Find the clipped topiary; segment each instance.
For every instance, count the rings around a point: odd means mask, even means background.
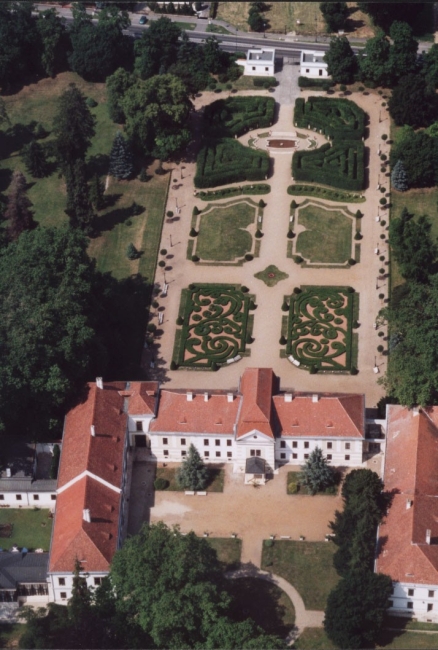
[[[352,266],[356,264],[356,260],[352,258],[351,257],[348,261],[348,263],[351,267]]]
[[[161,260],[158,262],[158,266],[162,268],[164,268],[166,264],[167,263],[163,260]]]
[[[293,239],[295,235],[293,231],[290,228],[287,234],[287,238],[289,239]]]
[[[167,251],[168,253],[167,249],[161,249],[160,252],[160,254],[164,256],[167,255]]]
[[[312,374],[316,374],[317,372],[317,367],[315,365],[311,365],[309,369],[309,373]]]
[[[170,364],[170,370],[174,371],[178,369],[178,365],[177,364],[173,359]]]
[[[242,287],[241,285],[241,292],[244,293],[245,293],[249,292],[249,288],[247,286],[243,285]]]
[[[193,216],[198,216],[200,213],[201,212],[197,206],[194,206],[193,210],[192,212]]]
[[[363,216],[363,212],[362,214],[360,210],[357,210],[355,214],[356,218],[362,218]]]
[[[197,262],[199,262],[200,258],[196,255],[192,255],[192,261],[196,263]]]
[[[291,209],[295,210],[298,206],[298,205],[295,200],[292,200],[291,203]]]
[[[280,345],[285,345],[287,342],[286,337],[283,335],[282,334],[279,340]]]
[[[184,320],[182,316],[178,316],[177,321],[176,319],[176,324],[180,326],[182,326],[184,322]]]
[[[264,199],[260,199],[258,204],[260,208],[262,208],[266,207],[267,204],[262,200]]]
[[[256,238],[260,238],[264,235],[263,234],[260,229],[257,229],[255,235]]]
[[[355,240],[361,240],[363,238],[361,234],[362,233],[356,232],[355,237],[354,236]]]
[[[170,210],[166,212],[166,216],[169,218],[172,218],[174,216],[174,212]]]
[[[190,237],[197,237],[198,233],[198,231],[196,231],[196,229],[192,227],[189,234]]]
[[[295,263],[300,264],[303,262],[303,258],[301,256],[297,255],[296,254],[293,258]]]
[[[133,260],[137,259],[139,255],[139,252],[136,248],[133,243],[129,243],[126,250],[126,255],[128,259],[132,261]]]
[[[245,255],[245,260],[247,261],[251,261],[255,258],[254,257],[252,254],[248,253],[246,254]]]
[[[356,367],[352,367],[350,371],[350,374],[353,375],[357,375],[358,373],[358,369]]]
[[[167,489],[169,485],[169,481],[165,479],[161,478],[157,478],[154,482],[154,486],[155,490],[159,491]]]
[[[286,300],[284,300],[281,308],[283,312],[284,310],[285,312],[289,310],[289,306]]]

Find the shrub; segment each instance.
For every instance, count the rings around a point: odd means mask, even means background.
[[[363,212],[362,214],[360,210],[357,210],[355,214],[356,218],[362,218],[363,216]]]
[[[173,217],[174,216],[174,212],[170,210],[166,212],[166,216],[169,218]]]
[[[352,325],[353,328],[357,329],[360,325],[360,323],[356,320],[355,320]]]
[[[387,203],[387,199],[385,197],[381,197],[379,201],[380,205],[386,205]]]
[[[282,345],[286,345],[287,341],[285,336],[283,335],[282,334],[279,340],[279,344]]]
[[[159,307],[159,302],[155,300],[153,300],[152,303],[152,307],[156,309],[157,308]]]
[[[293,239],[294,237],[294,233],[290,228],[287,234],[287,238],[289,239]]]
[[[192,227],[189,234],[190,237],[197,237],[198,233],[198,231],[196,231],[196,229]]]
[[[258,203],[259,207],[262,208],[266,207],[267,204],[265,203],[263,199],[260,199]]]
[[[251,261],[255,258],[254,257],[252,254],[248,253],[246,254],[245,255],[245,260],[247,261]]]
[[[241,292],[243,293],[247,293],[249,292],[249,288],[243,285],[242,287],[241,285]]]
[[[153,323],[149,323],[146,328],[148,332],[153,333],[155,332],[157,328],[155,324]]]
[[[357,375],[358,373],[358,369],[356,367],[352,367],[350,371],[350,374],[353,375]]]
[[[378,334],[379,337],[384,337],[384,333],[383,331],[379,331]]]
[[[86,103],[88,107],[93,108],[97,106],[98,104],[93,98],[89,97],[86,99]]]
[[[385,161],[387,160],[387,155],[385,154],[381,154],[380,156],[380,160]]]
[[[356,264],[356,260],[352,258],[351,257],[348,261],[348,263],[351,267],[352,266]]]
[[[385,239],[385,235],[383,234],[381,234],[380,237],[380,239],[384,240]]]
[[[329,88],[335,84],[329,79],[318,79],[310,78],[302,76],[299,76],[298,81],[298,86],[301,88],[320,88],[324,90],[328,90]]]
[[[213,371],[217,371],[219,369],[219,365],[215,362],[213,361],[211,365],[211,370]]]
[[[178,316],[178,318],[176,320],[176,324],[180,326],[182,326],[184,322],[184,320],[182,316]]]
[[[386,260],[385,259],[385,257],[386,256],[383,255],[379,256],[379,260],[382,261]]]
[[[200,213],[201,212],[197,206],[194,206],[193,210],[192,212],[193,216],[198,216]]]
[[[192,256],[191,260],[196,263],[197,262],[199,262],[200,258],[196,255],[192,255]]]
[[[167,249],[161,249],[160,252],[160,254],[164,256],[167,255],[167,251],[168,253]]]
[[[317,367],[315,365],[311,365],[309,368],[309,373],[312,374],[316,374],[317,372]]]
[[[302,291],[299,287],[295,287],[293,291],[293,293],[297,295],[301,293]]]
[[[360,232],[356,232],[355,237],[354,235],[355,240],[361,240],[363,237],[361,233]]]
[[[157,478],[154,482],[154,488],[159,491],[167,489],[169,485],[169,481],[165,479],[161,478]]]
[[[145,169],[143,168],[142,168],[138,177],[141,182],[145,182],[148,180],[148,176]]]
[[[164,268],[166,264],[167,263],[163,260],[161,260],[158,262],[158,266],[162,268]]]
[[[174,371],[178,369],[178,365],[173,359],[170,364],[170,370]]]
[[[384,299],[384,294],[382,293],[380,293],[378,297],[380,298],[378,299]]]
[[[340,91],[344,92],[348,89],[347,88],[345,84],[340,84],[339,88],[340,90]]]
[[[289,306],[286,300],[284,300],[282,305],[281,310],[286,312],[289,311]]]
[[[297,255],[296,254],[293,258],[294,262],[298,264],[301,264],[303,262],[303,258],[301,256]]]
[[[250,333],[248,332],[246,336],[246,342],[247,344],[251,344],[254,340]]]
[[[132,261],[133,260],[137,259],[139,256],[139,252],[136,248],[133,243],[129,243],[126,250],[126,255],[128,259]]]
[[[382,140],[386,141],[388,138],[387,134],[383,134],[382,136]]]
[[[290,482],[288,485],[288,493],[291,494],[295,494],[299,492],[299,484],[296,482]]]
[[[380,353],[382,353],[384,349],[384,346],[382,345],[378,345],[377,347],[377,351]]]
[[[383,228],[386,224],[386,221],[384,220],[383,219],[380,223]]]
[[[382,269],[379,269],[379,272],[381,275],[385,273],[385,269],[384,268],[380,268]]]
[[[291,202],[291,206],[290,206],[292,210],[295,210],[298,206],[298,205],[295,200],[292,200]]]
[[[261,238],[263,235],[262,231],[258,228],[257,229],[255,235],[256,238]]]

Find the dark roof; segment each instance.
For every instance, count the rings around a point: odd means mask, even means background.
[[[17,584],[36,583],[45,583],[47,580],[47,574],[49,555],[48,553],[40,553],[0,552],[0,589],[15,590]]]
[[[0,493],[5,492],[14,492],[18,493],[23,492],[56,492],[57,483],[57,479],[44,479],[31,481],[31,478],[17,478],[1,479],[0,477]]]
[[[265,460],[260,457],[253,456],[246,459],[246,463],[245,474],[265,474]]]
[[[22,439],[6,436],[1,438],[2,448],[2,462],[0,468],[0,478],[6,478],[6,470],[9,469],[12,477],[17,478],[23,478],[27,477],[32,478],[35,456],[35,445]]]

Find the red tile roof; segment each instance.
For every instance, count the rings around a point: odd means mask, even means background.
[[[151,423],[150,432],[198,433],[203,434],[209,433],[220,434],[233,434],[241,397],[233,396],[233,400],[229,402],[226,393],[208,392],[208,401],[205,401],[205,392],[192,392],[192,401],[188,401],[186,392],[161,390],[159,398],[157,416]]]
[[[282,436],[301,437],[349,437],[364,438],[364,422],[365,404],[363,395],[318,395],[318,401],[313,401],[312,395],[306,395],[294,394],[291,402],[285,401],[284,395],[276,395],[273,399],[280,426]]]
[[[129,406],[129,415],[138,415],[155,414],[155,407],[159,386],[158,382],[130,382],[130,387],[128,391],[130,393]]]
[[[102,484],[95,479],[87,476],[76,482],[63,492],[58,494],[49,565],[49,572],[73,572],[75,560],[79,559],[84,569],[90,571],[108,571],[110,563],[117,547],[120,494]],[[82,511],[86,508],[90,510],[91,522],[84,521]]]
[[[240,390],[242,397],[242,406],[239,416],[237,426],[237,439],[255,429],[268,436],[274,438],[274,433],[271,420],[272,410],[272,397],[274,389],[274,382],[275,376],[271,368],[246,368],[241,379]]]
[[[436,406],[418,414],[402,406],[389,406],[387,444],[384,475],[385,489],[394,492],[393,501],[387,516],[379,529],[379,552],[376,564],[377,571],[390,575],[393,581],[438,585],[438,410]],[[426,543],[426,530],[431,530],[431,544]]]

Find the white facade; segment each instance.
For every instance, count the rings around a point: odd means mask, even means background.
[[[73,581],[74,575],[71,573],[52,573],[48,575],[49,602],[55,602],[58,604],[66,604],[72,595]],[[102,579],[108,575],[108,572],[86,572],[79,574],[86,579],[87,586],[91,588],[97,588],[101,583]]]
[[[300,76],[315,78],[328,78],[327,64],[323,59],[325,52],[323,51],[312,51],[302,50],[300,60]]]
[[[18,490],[0,492],[0,508],[10,507],[17,508],[33,508],[33,507],[54,509],[56,505],[56,491],[48,492],[37,491],[34,492],[16,489]]]
[[[388,613],[401,616],[412,617],[420,621],[429,622],[438,622],[438,585],[426,585],[422,584],[393,582],[393,594],[390,599],[391,606]]]
[[[355,438],[336,438],[330,439],[329,437],[319,438],[293,438],[289,436],[275,440],[275,458],[278,464],[295,464],[302,465],[307,459],[312,451],[318,447],[322,450],[324,455],[332,466],[359,467],[363,461],[363,448],[364,440]]]
[[[246,60],[239,60],[237,64],[243,64],[244,70],[244,75],[253,76],[262,76],[266,77],[273,76],[275,71],[275,48],[263,48],[259,49],[248,49]]]

